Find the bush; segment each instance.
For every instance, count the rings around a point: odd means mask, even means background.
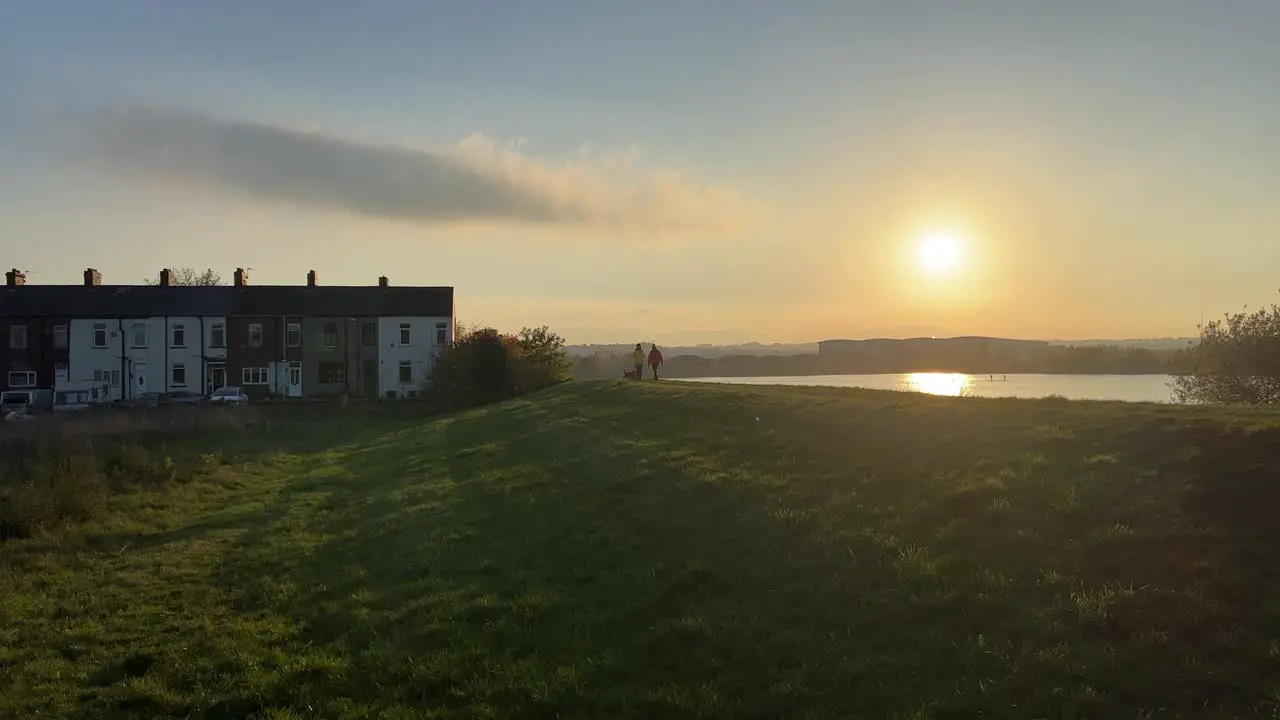
[[[516,335],[505,335],[492,328],[482,328],[459,335],[451,346],[445,349],[435,363],[431,377],[431,395],[445,406],[454,408],[476,406],[505,400],[553,385],[566,379],[570,363],[563,338],[544,327],[524,328]]]
[[[1250,313],[1241,312],[1207,324],[1201,328],[1200,341],[1191,352],[1187,372],[1174,378],[1170,384],[1176,402],[1206,404],[1210,403],[1259,405],[1280,403],[1280,307],[1273,306]]]

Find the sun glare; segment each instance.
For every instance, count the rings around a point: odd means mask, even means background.
[[[930,272],[942,272],[954,268],[960,261],[960,248],[959,244],[954,236],[946,233],[936,233],[922,237],[917,248],[917,256],[920,264],[923,269]]]

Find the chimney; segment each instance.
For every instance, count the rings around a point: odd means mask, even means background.
[[[25,283],[25,274],[17,269],[13,268],[5,273],[6,283],[6,287],[13,288],[23,286]]]
[[[379,287],[383,288],[387,288],[389,284],[388,276],[379,276]]]
[[[161,286],[166,287],[172,286],[173,282],[172,274],[170,269],[166,268],[160,271],[158,284]]]
[[[93,268],[88,268],[83,272],[84,284],[87,287],[97,286],[101,285],[101,273],[97,270]]]
[[[317,273],[313,270],[309,270],[307,276],[307,287],[315,287],[317,284]]]
[[[239,287],[244,287],[247,283],[247,274],[244,268],[237,268],[234,272],[234,286]]]

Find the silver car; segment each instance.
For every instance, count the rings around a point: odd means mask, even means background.
[[[208,401],[214,404],[243,404],[248,403],[249,399],[241,387],[223,387],[217,389],[209,396]]]

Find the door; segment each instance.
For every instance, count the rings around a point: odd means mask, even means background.
[[[287,395],[290,397],[300,397],[302,394],[302,366],[301,362],[290,362],[288,368],[288,374]]]
[[[219,363],[211,363],[208,367],[208,382],[207,395],[218,389],[226,386],[226,371],[225,364]]]
[[[376,397],[378,393],[377,368],[376,360],[368,359],[363,360],[363,382],[360,391],[361,395],[367,397]]]
[[[139,398],[147,392],[147,363],[133,363],[134,385],[134,398]]]

